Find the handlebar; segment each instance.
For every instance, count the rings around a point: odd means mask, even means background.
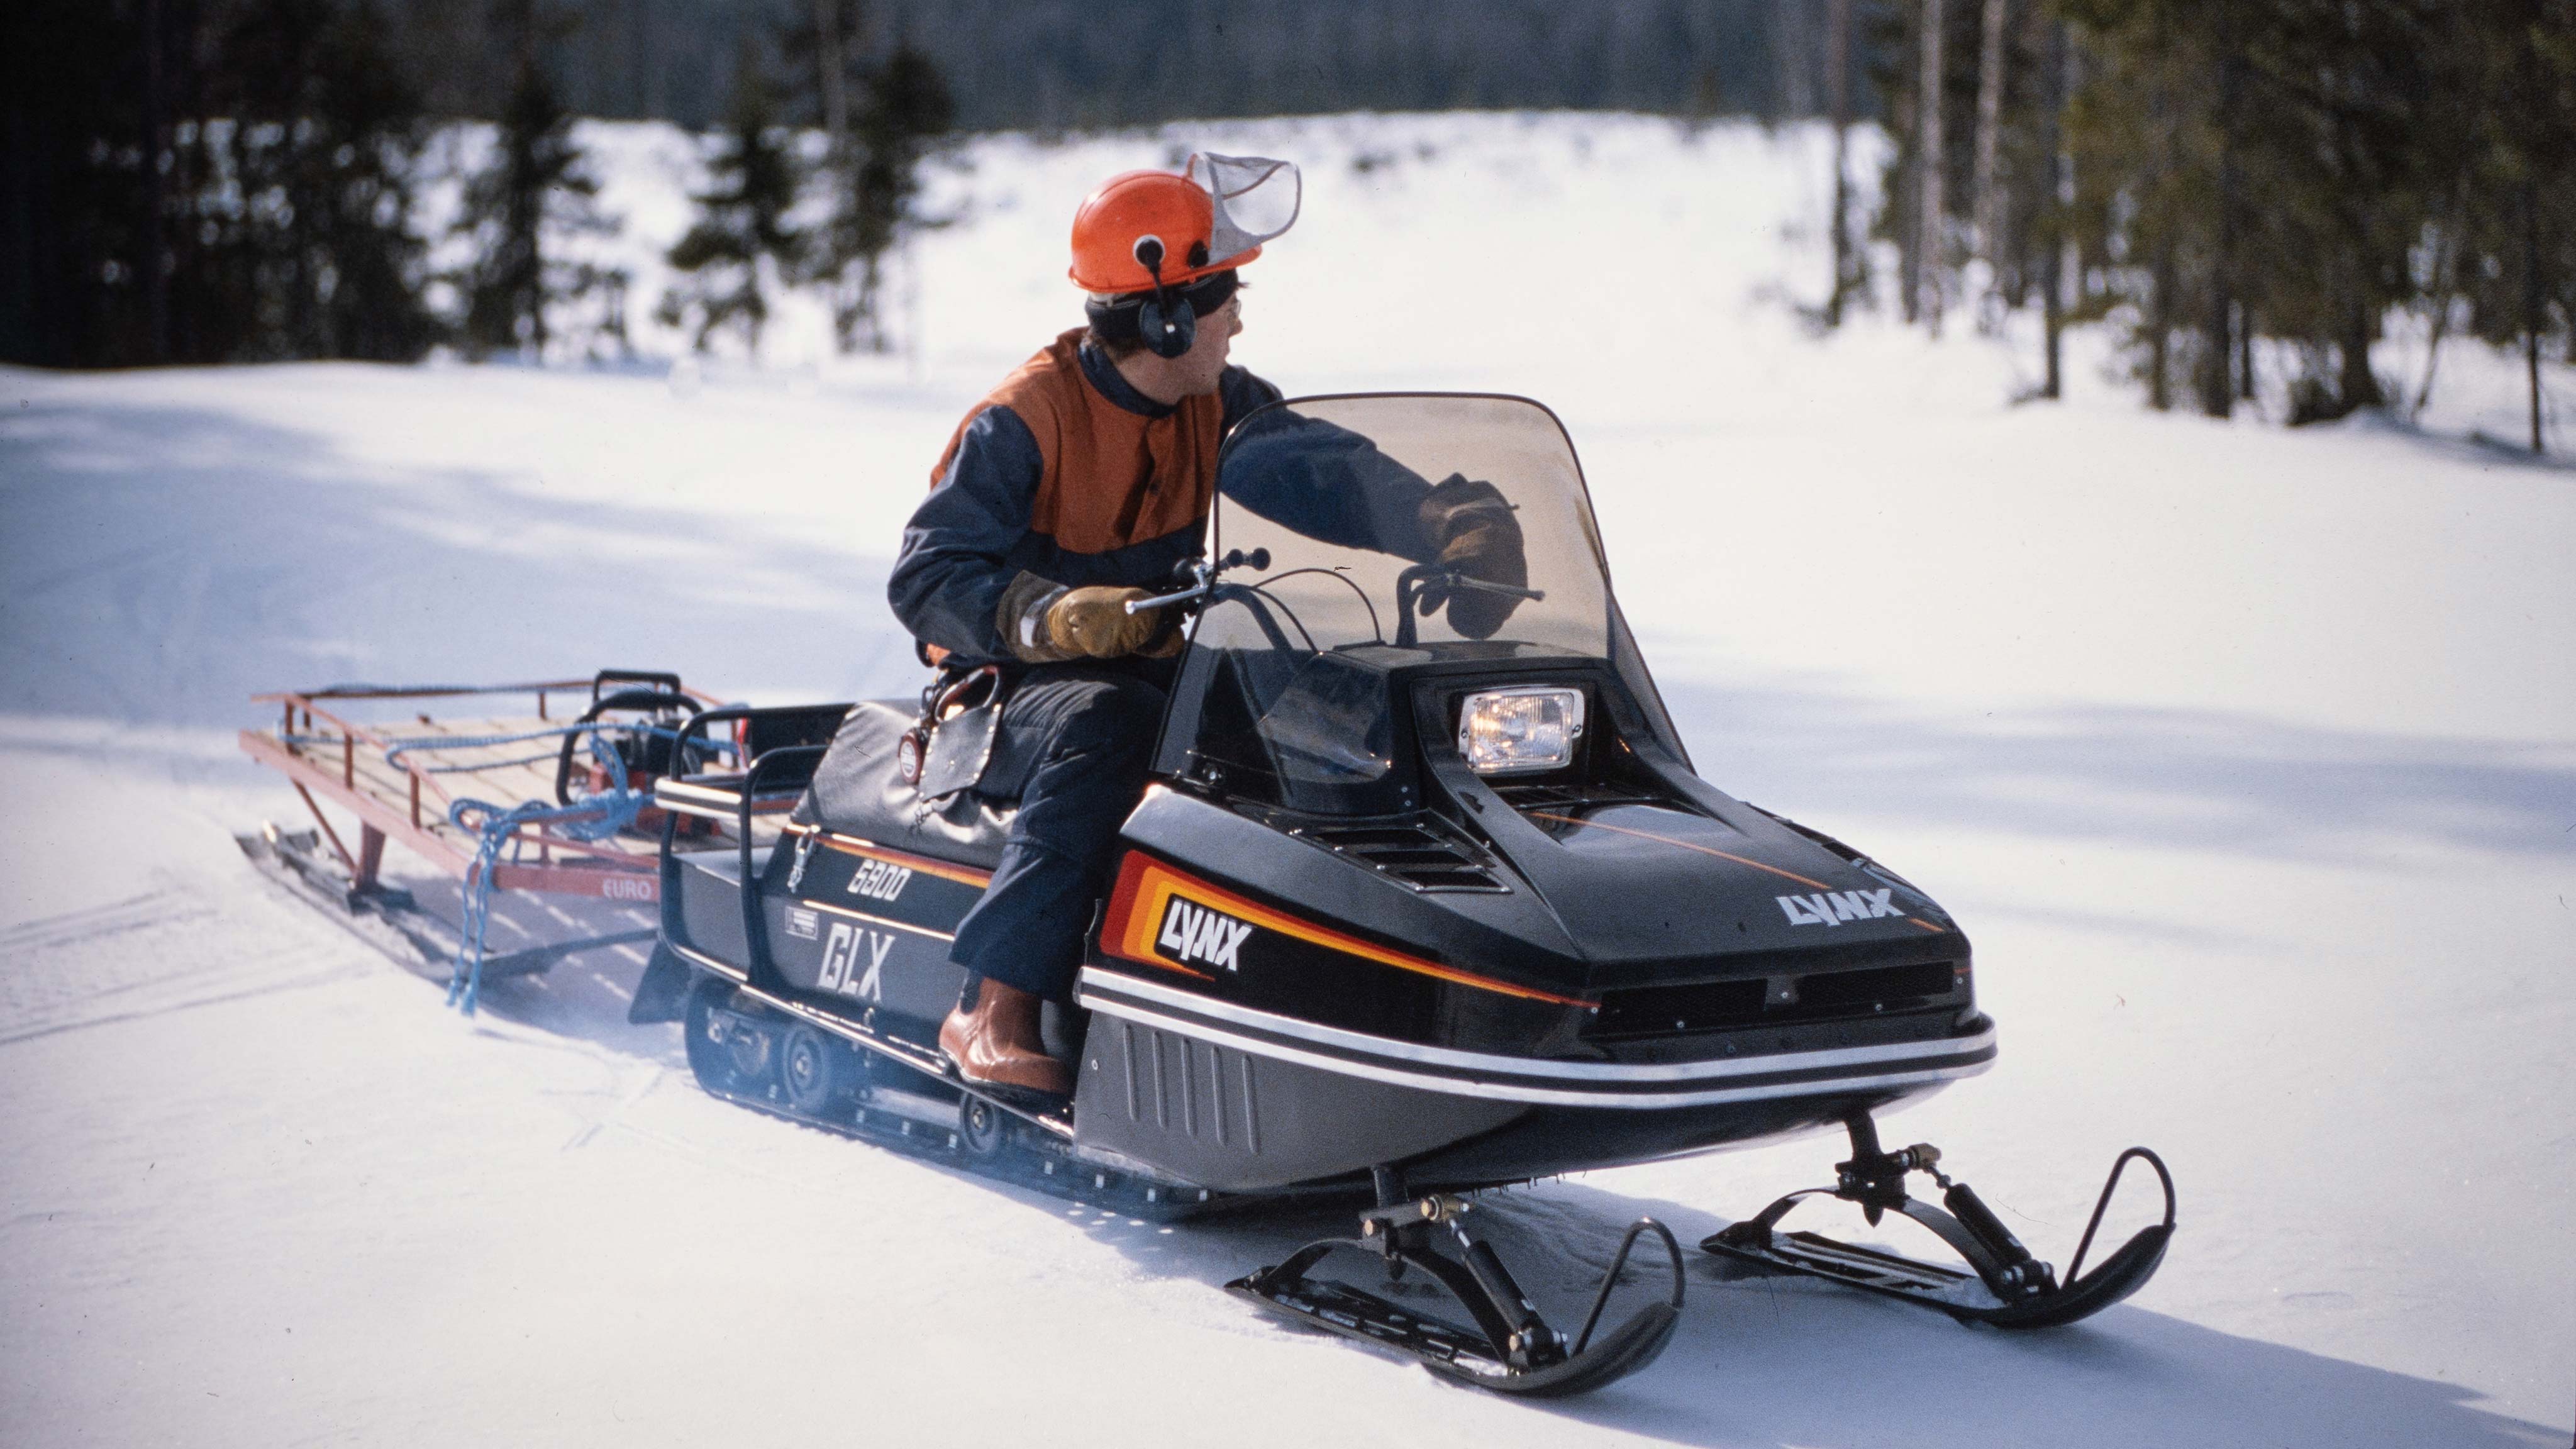
[[[1241,550],[1232,550],[1212,566],[1204,559],[1192,561],[1188,566],[1194,581],[1189,587],[1168,594],[1129,601],[1124,605],[1125,613],[1132,615],[1151,609],[1196,601],[1206,597],[1214,589],[1216,576],[1230,569],[1247,566],[1256,570],[1265,570],[1270,566],[1271,556],[1266,548],[1256,548],[1248,554]]]

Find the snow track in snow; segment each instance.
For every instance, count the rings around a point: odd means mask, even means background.
[[[259,925],[190,889],[172,886],[107,906],[71,912],[0,931],[0,1045],[337,979],[368,968],[330,943],[265,942],[251,951],[209,950],[209,941],[258,939]]]

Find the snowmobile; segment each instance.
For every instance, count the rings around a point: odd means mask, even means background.
[[[1936,902],[1882,864],[1828,836],[1729,796],[1697,777],[1616,602],[1572,442],[1552,412],[1523,398],[1447,393],[1296,398],[1250,415],[1226,441],[1205,554],[1163,599],[1193,617],[1147,787],[1123,829],[1112,889],[1096,908],[1075,1000],[1047,1016],[1048,1045],[1077,1068],[1071,1100],[1039,1100],[962,1080],[934,1041],[963,984],[947,945],[999,859],[1010,810],[975,793],[1003,683],[993,669],[951,672],[915,701],[704,710],[682,727],[677,756],[731,766],[659,779],[662,946],[634,1001],[637,1019],[681,1019],[694,1072],[709,1092],[758,1109],[1137,1213],[1168,1217],[1295,1195],[1364,1198],[1357,1237],[1319,1242],[1228,1286],[1265,1310],[1412,1355],[1435,1370],[1506,1394],[1578,1393],[1645,1366],[1670,1340],[1685,1291],[1680,1245],[1651,1217],[1632,1227],[1578,1332],[1550,1326],[1469,1222],[1477,1189],[1840,1128],[1853,1146],[1834,1186],[1793,1194],[1701,1246],[1770,1271],[1818,1276],[2010,1329],[2072,1322],[2128,1296],[2158,1269],[2175,1223],[2171,1176],[2143,1147],[2119,1158],[2068,1274],[2036,1259],[1928,1145],[1882,1148],[1874,1119],[1994,1063],[1997,1027],[1976,1007],[1969,939]],[[1443,474],[1490,484],[1511,507],[1527,565],[1524,580],[1476,579],[1392,547],[1377,496]],[[1957,1251],[1955,1268],[1778,1227],[1785,1213],[1813,1195],[1914,1219]],[[2083,1272],[2103,1212],[2131,1161],[2149,1163],[2165,1190],[2163,1218]],[[1424,1315],[1327,1268],[1358,1257],[1425,1274],[1458,1300],[1468,1322]],[[1650,1235],[1670,1260],[1668,1290],[1596,1335],[1632,1248]],[[1510,601],[1491,637],[1462,635],[1439,605],[1469,595]],[[1907,1193],[1917,1172],[1944,1190],[1939,1205]]]

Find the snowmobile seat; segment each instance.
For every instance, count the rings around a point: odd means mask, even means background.
[[[742,858],[739,849],[729,845],[719,848],[674,853],[684,871],[701,872],[726,886],[730,890],[738,892],[742,884]],[[764,871],[773,846],[756,846],[752,852],[752,866],[755,878]]]
[[[972,790],[962,790],[940,801],[926,800],[897,773],[896,745],[915,720],[918,707],[906,701],[864,701],[851,708],[789,820],[918,855],[990,871],[997,866],[1017,805],[997,805]]]

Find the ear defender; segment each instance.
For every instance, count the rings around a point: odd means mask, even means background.
[[[1190,352],[1195,340],[1195,312],[1185,298],[1166,291],[1159,273],[1166,254],[1161,238],[1150,234],[1139,238],[1133,248],[1134,257],[1153,279],[1153,294],[1139,304],[1138,323],[1144,345],[1159,358],[1176,359]]]

